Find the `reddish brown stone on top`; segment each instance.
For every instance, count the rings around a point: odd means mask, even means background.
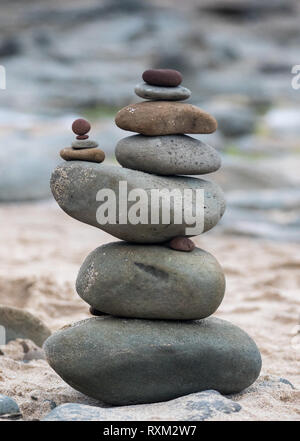
[[[149,69],[144,72],[142,76],[143,80],[147,83],[151,85],[161,86],[166,87],[175,87],[181,84],[183,78],[181,73],[175,70],[169,69]]]
[[[86,120],[81,118],[76,120],[75,120],[72,125],[72,131],[77,135],[81,135],[79,136],[85,135],[90,131],[91,127],[90,123]]]
[[[174,237],[169,243],[170,248],[180,251],[192,251],[195,247],[195,245],[193,241],[186,237]]]

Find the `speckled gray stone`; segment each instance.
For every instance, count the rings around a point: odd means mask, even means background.
[[[7,396],[0,394],[0,415],[18,415],[20,414],[20,410],[17,403],[11,398]]]
[[[19,338],[28,339],[33,341],[37,345],[41,347],[43,343],[51,333],[50,329],[39,319],[26,310],[14,307],[4,305],[0,305],[0,326],[3,326],[5,329],[5,335],[6,343],[12,340]]]
[[[77,149],[82,149],[87,148],[87,149],[91,148],[95,148],[98,147],[98,143],[95,141],[88,139],[84,139],[86,140],[76,140],[72,142],[72,148]]]
[[[219,169],[221,165],[221,161],[220,156],[214,148],[194,138],[185,135],[153,136],[134,135],[121,139],[116,146],[115,154],[118,161],[122,166],[130,169],[163,175],[199,175],[213,172]]]
[[[101,246],[92,252],[85,260],[77,277],[76,288],[81,298],[95,308],[110,314],[125,317],[156,319],[172,319],[181,320],[205,318],[214,313],[223,299],[225,288],[225,280],[221,267],[213,256],[202,249],[196,248],[188,254],[173,250],[165,246],[153,245],[137,245],[121,242],[116,242]]]
[[[82,161],[71,161],[58,166],[51,175],[51,190],[60,207],[68,214],[74,218],[83,222],[97,227],[122,240],[139,243],[157,243],[166,241],[178,236],[185,236],[187,224],[174,224],[174,210],[180,210],[171,202],[170,224],[161,223],[155,224],[140,224],[134,225],[130,223],[124,224],[119,223],[102,225],[97,222],[96,215],[97,209],[104,203],[96,200],[96,195],[100,189],[111,189],[115,192],[118,203],[119,187],[119,181],[127,181],[128,193],[133,189],[140,188],[146,190],[148,196],[148,213],[150,222],[150,204],[151,200],[150,193],[151,189],[167,189],[171,190],[178,189],[182,191],[186,189],[204,189],[204,231],[211,229],[218,223],[225,210],[225,202],[223,192],[217,184],[206,180],[189,177],[162,177],[111,165],[90,163]],[[136,202],[130,202],[128,204],[129,210]],[[117,223],[119,218],[117,211]]]
[[[173,87],[166,87],[150,85],[144,82],[138,84],[134,89],[137,96],[145,99],[156,100],[170,100],[179,101],[187,99],[191,96],[191,91],[186,88],[181,86]]]
[[[60,330],[47,339],[44,346],[47,359],[51,367],[72,387],[89,396],[114,405],[120,405],[166,401],[188,394],[213,389],[225,394],[237,393],[251,385],[258,377],[261,367],[261,358],[256,344],[244,331],[226,321],[214,317],[198,321],[172,321],[125,319],[106,316],[87,319]]]
[[[45,417],[42,421],[156,421],[158,416],[163,421],[203,421],[219,415],[238,412],[242,409],[240,404],[223,396],[219,392],[212,390],[191,394],[169,401],[157,403],[107,408],[91,406],[74,403],[69,403],[58,406]]]

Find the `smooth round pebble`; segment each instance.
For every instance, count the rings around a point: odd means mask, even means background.
[[[135,93],[140,97],[149,100],[162,100],[175,101],[179,101],[187,99],[191,96],[191,91],[186,88],[181,86],[173,87],[168,87],[156,86],[150,85],[146,83],[139,83],[135,88]]]
[[[212,147],[197,139],[184,135],[174,135],[156,136],[150,137],[142,135],[133,135],[133,136],[122,138],[118,143],[115,150],[116,159],[122,166],[131,169],[161,175],[200,175],[214,172],[220,168],[221,164],[221,159],[219,153]]]
[[[169,245],[169,247],[175,250],[180,251],[190,252],[191,251],[195,248],[195,245],[193,241],[186,237],[176,237],[171,240],[168,245]]]
[[[76,120],[75,120],[72,125],[72,130],[75,134],[80,135],[85,135],[90,131],[91,127],[90,123],[87,120],[80,118]]]
[[[146,101],[139,103],[130,105],[123,108],[117,113],[115,120],[116,125],[122,129],[150,136],[180,134],[206,134],[213,133],[217,128],[217,122],[214,117],[201,109],[191,104],[169,101]]]
[[[145,82],[151,85],[161,86],[174,87],[180,85],[182,81],[182,77],[181,73],[176,70],[170,69],[151,69],[144,71],[142,77]]]
[[[121,242],[117,242],[101,246],[88,255],[80,269],[76,283],[76,291],[82,299],[96,309],[116,316],[139,318],[185,320],[205,318],[214,313],[222,301],[225,290],[225,281],[222,269],[216,259],[210,254],[202,249],[196,248],[188,253],[183,253],[171,249],[167,246],[151,245],[137,245]]]
[[[100,149],[96,148],[75,149],[71,148],[65,148],[60,151],[60,155],[64,160],[68,161],[72,161],[76,160],[83,161],[100,163],[104,161],[105,157],[105,153]]]
[[[87,139],[85,140],[77,140],[72,142],[72,148],[75,149],[83,149],[94,148],[98,147],[98,143],[97,142],[92,140]]]
[[[261,367],[261,357],[255,342],[242,330],[229,322],[213,317],[198,321],[175,321],[124,319],[107,316],[90,318],[58,331],[47,340],[44,346],[47,359],[50,365],[69,385],[88,396],[113,405],[122,405],[166,401],[188,394],[213,389],[223,394],[231,394],[238,393],[252,384],[258,377]]]

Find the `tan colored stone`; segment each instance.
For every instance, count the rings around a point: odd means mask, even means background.
[[[76,150],[72,148],[65,148],[60,151],[60,155],[64,160],[68,161],[77,160],[93,162],[99,163],[103,162],[105,158],[105,154],[101,149],[95,148],[76,149]]]
[[[150,136],[180,134],[206,134],[213,133],[217,128],[217,122],[214,117],[201,109],[191,104],[168,101],[149,101],[126,106],[118,112],[115,119],[116,125],[122,129]]]

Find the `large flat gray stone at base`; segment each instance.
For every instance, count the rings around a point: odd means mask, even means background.
[[[216,390],[223,394],[228,394],[240,392],[252,384],[258,376],[261,368],[261,357],[255,342],[241,329],[226,321],[212,317],[197,321],[141,320],[104,316],[87,319],[61,329],[48,338],[44,345],[46,357],[50,365],[64,381],[79,391],[102,402],[117,405],[140,404],[170,400],[185,395],[211,389]]]
[[[51,179],[51,190],[58,204],[67,214],[80,221],[99,228],[118,238],[129,242],[144,243],[158,243],[166,241],[174,237],[186,235],[186,228],[193,226],[187,224],[182,214],[183,210],[182,204],[175,205],[172,197],[170,203],[170,222],[162,220],[162,204],[160,199],[159,205],[154,214],[160,214],[158,223],[151,223],[151,190],[179,190],[181,197],[185,195],[185,190],[191,190],[193,202],[187,204],[191,212],[195,213],[196,205],[196,190],[204,190],[204,231],[208,231],[218,223],[225,210],[225,202],[223,193],[219,186],[213,182],[202,179],[181,176],[163,177],[111,165],[90,163],[82,161],[71,161],[59,166],[53,171]],[[128,194],[132,190],[141,189],[146,191],[147,198],[146,202],[142,201],[142,208],[146,210],[148,223],[139,223],[135,225],[131,223],[125,218],[126,223],[122,223],[119,215],[119,185],[120,181],[127,183]],[[117,203],[116,223],[98,224],[96,213],[105,202],[97,200],[97,194],[101,189],[110,190],[115,195]],[[128,203],[128,212],[133,209],[139,198]],[[178,215],[182,218],[182,222],[177,223]],[[121,196],[120,199],[126,200],[126,196]]]
[[[58,406],[45,417],[42,421],[153,421],[157,420],[166,421],[202,421],[222,413],[228,414],[240,411],[242,407],[238,403],[228,399],[215,390],[210,390],[202,392],[188,395],[170,401],[150,404],[125,406],[120,407],[106,408],[97,407],[73,403],[69,403]]]
[[[0,415],[13,415],[20,414],[20,410],[16,402],[11,398],[7,396],[0,394]]]

